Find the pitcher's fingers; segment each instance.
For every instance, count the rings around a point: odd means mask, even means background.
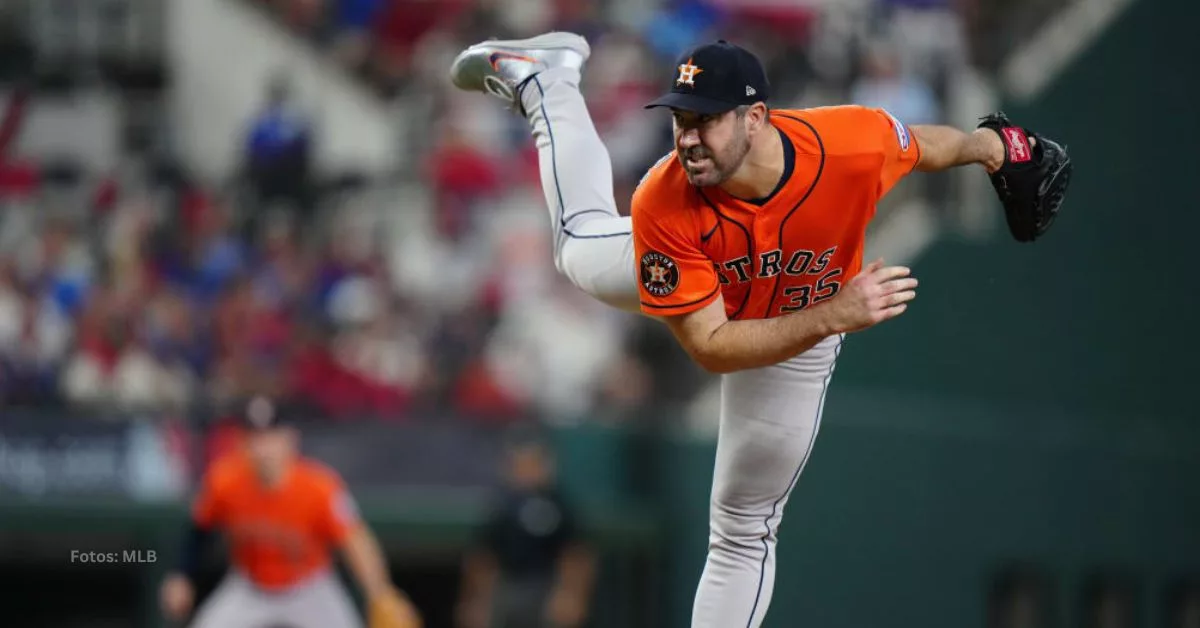
[[[909,302],[916,298],[916,292],[912,290],[897,292],[886,297],[886,302],[889,307]]]
[[[896,317],[904,313],[907,308],[907,304],[904,303],[884,309],[881,321],[885,321]]]
[[[882,285],[885,294],[893,292],[898,292],[904,290],[914,290],[918,285],[918,279],[910,277],[906,277],[884,282]]]
[[[870,274],[875,272],[882,268],[884,262],[882,258],[877,258],[868,264],[864,267],[860,274]]]
[[[873,271],[873,275],[876,280],[880,282],[890,281],[899,278],[906,277],[911,274],[911,269],[903,266],[890,266]]]

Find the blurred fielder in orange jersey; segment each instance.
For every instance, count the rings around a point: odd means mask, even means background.
[[[449,73],[455,86],[496,96],[527,119],[538,149],[541,180],[552,224],[554,260],[559,271],[585,292],[610,305],[662,319],[697,363],[721,376],[720,424],[710,506],[708,556],[696,590],[692,628],[756,628],[762,624],[773,594],[777,535],[788,499],[813,449],[828,388],[845,335],[902,315],[918,286],[907,268],[862,262],[867,227],[881,198],[909,173],[978,164],[990,173],[1039,165],[1048,147],[1020,128],[978,129],[970,133],[944,126],[909,126],[883,110],[852,106],[776,111],[767,106],[770,88],[760,61],[745,49],[721,40],[687,50],[673,63],[668,93],[648,106],[671,110],[675,149],[649,170],[634,194],[630,218],[619,216],[613,196],[610,158],[594,127],[578,85],[591,48],[583,38],[570,33],[551,33],[525,40],[482,42],[458,55]]]
[[[333,550],[340,550],[367,599],[370,628],[419,628],[420,622],[415,610],[391,583],[384,558],[372,533],[360,519],[354,502],[334,470],[298,454],[298,432],[278,415],[271,401],[257,397],[247,407],[245,447],[215,462],[206,473],[194,505],[179,570],[166,578],[161,590],[161,605],[169,619],[183,620],[194,606],[194,580],[205,543],[216,532],[227,534],[231,555],[231,570],[204,605],[199,608],[191,624],[195,628],[257,628],[282,624],[294,628],[355,628],[364,625],[332,567]]]

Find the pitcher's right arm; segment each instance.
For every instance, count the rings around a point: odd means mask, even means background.
[[[634,196],[632,211],[635,255],[638,260],[639,290],[643,313],[663,319],[682,346],[701,367],[718,374],[773,365],[803,353],[828,336],[862,329],[902,314],[915,295],[916,281],[904,267],[884,267],[880,260],[870,264],[831,299],[798,312],[768,319],[728,320],[714,262],[700,248],[700,230],[689,213],[661,206],[671,195],[656,195],[640,190]]]
[[[828,336],[861,330],[902,314],[915,296],[916,279],[909,277],[910,269],[903,267],[884,267],[881,261],[874,261],[832,299],[807,309],[774,318],[731,321],[727,319],[722,298],[694,311],[665,318],[666,323],[682,346],[699,365],[712,373],[725,373],[768,366],[785,361],[810,349]]]

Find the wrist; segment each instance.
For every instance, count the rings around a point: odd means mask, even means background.
[[[819,304],[806,311],[811,315],[816,335],[822,338],[847,332],[843,325],[839,324],[835,306],[837,299],[835,298],[826,303]]]
[[[1004,165],[1006,153],[1005,145],[999,134],[990,128],[981,128],[974,131],[973,138],[977,144],[978,148],[976,161],[990,173],[1000,169]]]
[[[383,596],[389,594],[391,587],[390,582],[386,581],[372,581],[363,584],[364,596],[369,599]]]

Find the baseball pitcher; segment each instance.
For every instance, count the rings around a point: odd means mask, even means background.
[[[698,364],[722,376],[719,437],[711,497],[709,550],[694,602],[692,628],[754,628],[761,625],[770,605],[774,584],[776,535],[790,494],[812,452],[828,387],[845,335],[899,316],[916,296],[917,281],[907,268],[862,262],[865,232],[880,199],[906,175],[974,164],[985,167],[1004,204],[1008,224],[1016,240],[1032,241],[1046,232],[1058,212],[1072,170],[1061,146],[1012,123],[1000,113],[987,117],[972,134],[943,126],[909,126],[883,110],[852,106],[776,111],[767,106],[771,88],[758,58],[725,40],[699,46],[679,56],[668,93],[647,106],[669,109],[673,122],[675,148],[647,173],[634,195],[631,218],[620,217],[613,199],[610,159],[594,128],[578,86],[590,49],[585,39],[571,33],[552,33],[526,40],[482,42],[459,54],[449,73],[455,86],[496,96],[528,120],[539,151],[541,180],[549,211],[556,267],[581,289],[610,305],[661,319]]]

